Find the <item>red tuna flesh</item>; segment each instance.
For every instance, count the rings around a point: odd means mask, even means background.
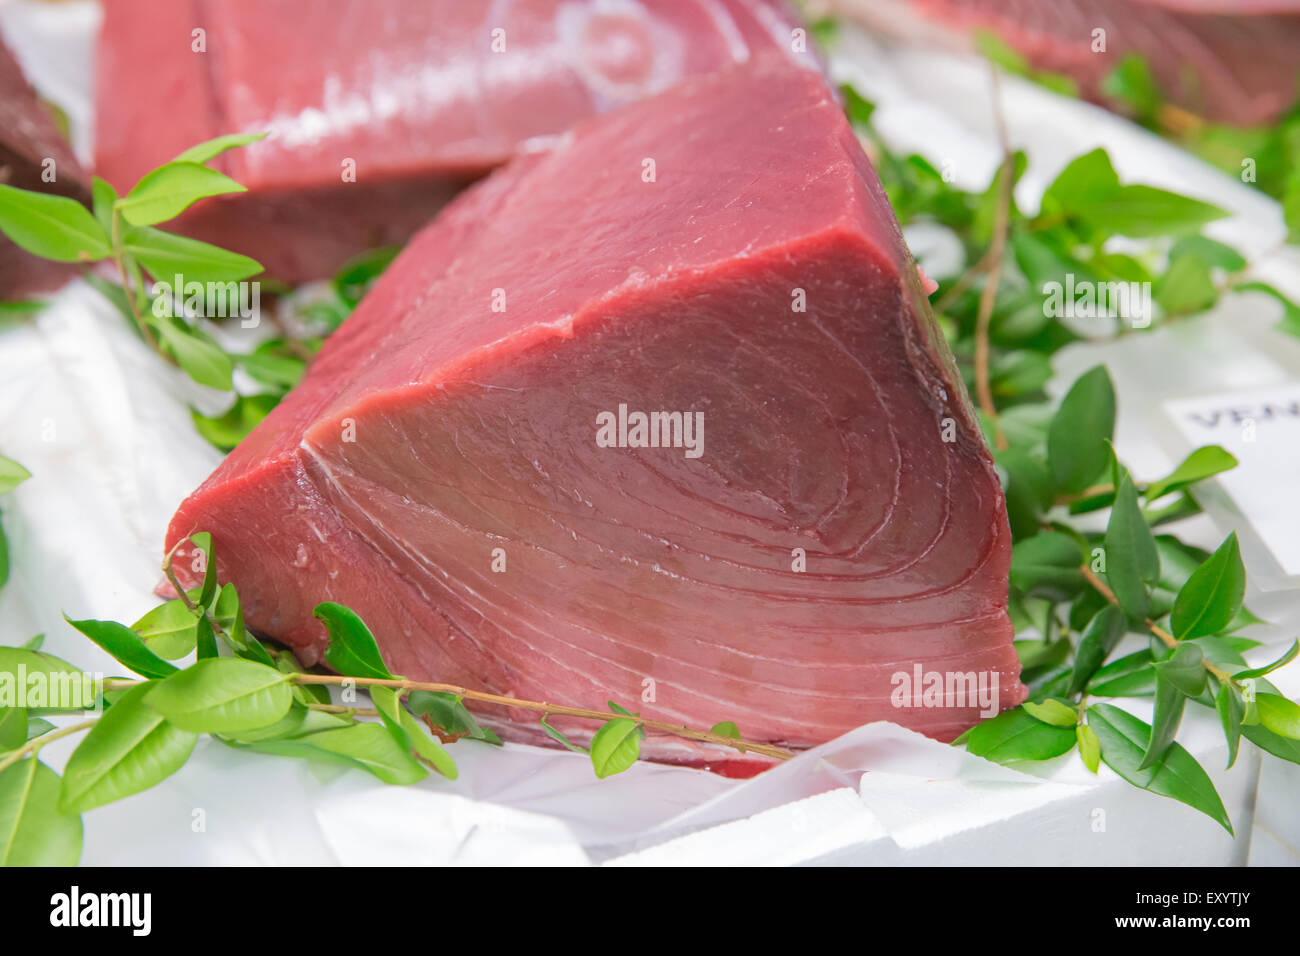
[[[610,698],[650,716],[700,727],[734,719],[748,738],[807,748],[871,720],[890,719],[945,740],[980,719],[978,706],[894,707],[899,673],[965,673],[996,681],[1002,709],[1024,698],[1006,607],[1010,538],[999,481],[883,190],[831,93],[817,74],[769,60],[700,79],[583,125],[554,152],[523,157],[470,190],[409,245],[327,345],[303,382],[176,512],[166,546],[199,529],[213,532],[221,579],[238,585],[251,627],[294,645],[304,662],[318,661],[327,636],[311,609],[327,599],[353,607],[370,625],[395,673],[601,710]],[[635,434],[633,411],[663,411],[703,416],[698,453],[674,433],[658,447],[603,447],[597,429],[612,416]],[[536,715],[520,714],[511,735],[530,740]],[[670,758],[681,753],[651,738],[646,754]]]
[[[1025,57],[1034,68],[1064,74],[1078,82],[1082,95],[1101,103],[1111,102],[1101,84],[1129,52],[1146,59],[1163,94],[1173,103],[1211,120],[1244,126],[1273,121],[1296,101],[1300,64],[1300,4],[1293,0],[977,0],[830,0],[831,6],[876,28],[930,43],[967,46],[975,32],[987,29]],[[1093,51],[1093,30],[1105,29],[1106,51]]]
[[[215,165],[249,189],[248,193],[203,203],[178,222],[181,231],[252,256],[272,275],[290,282],[329,275],[347,258],[375,245],[402,243],[426,223],[458,189],[521,151],[540,148],[579,120],[660,91],[687,76],[706,73],[766,50],[783,50],[815,67],[813,55],[792,52],[792,18],[775,0],[508,0],[491,4],[458,0],[229,0],[112,0],[107,4],[98,47],[96,172],[123,191],[150,169],[198,142],[230,132],[268,132],[266,140],[222,156]]]
[[[77,162],[67,141],[56,125],[52,114],[27,81],[17,61],[4,43],[0,41],[0,184],[70,197],[86,203],[89,198],[88,178]],[[80,270],[80,266],[54,262],[29,254],[0,234],[0,300],[13,299],[57,288]]]

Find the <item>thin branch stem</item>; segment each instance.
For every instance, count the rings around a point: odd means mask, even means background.
[[[1079,492],[1058,497],[1055,503],[1059,505],[1066,505],[1097,496],[1113,493],[1116,489],[1112,482],[1090,486]]]
[[[191,599],[175,574],[173,567],[173,559],[176,551],[182,543],[191,539],[187,537],[179,539],[165,558],[162,567],[164,574],[169,582],[177,592],[185,605],[192,613],[199,614],[206,618],[215,636],[220,637],[228,643],[232,643],[230,638],[214,617],[208,613],[206,608],[201,608]]]
[[[1080,566],[1081,572],[1090,585],[1110,603],[1117,606],[1120,602],[1112,590],[1086,563]],[[1181,641],[1150,619],[1146,619],[1144,623],[1150,633],[1171,649],[1178,647]],[[1207,671],[1222,683],[1236,685],[1233,676],[1204,658],[1202,662]]]
[[[97,720],[87,720],[62,728],[50,731],[29,741],[0,760],[0,771],[4,770],[29,754],[35,755],[44,745],[55,740],[92,727],[96,724]]]
[[[360,678],[332,675],[293,674],[289,679],[298,684],[340,684],[351,682],[364,686],[375,685],[450,693],[470,699],[540,712],[544,714],[607,721],[617,716],[603,712],[508,697],[442,683]],[[688,727],[636,717],[632,719],[645,728],[685,738],[721,745],[744,752],[752,752],[787,760],[795,754],[784,748],[697,730]],[[198,613],[201,609],[191,600],[175,574],[172,564],[179,542],[165,558],[162,566],[166,578],[192,612]],[[229,638],[203,608],[215,633],[229,642]],[[331,712],[343,712],[351,708],[330,709],[335,705],[316,705],[315,709]]]
[[[546,716],[564,716],[605,722],[622,716],[647,729],[685,738],[732,748],[744,753],[753,752],[780,759],[788,759],[794,756],[794,752],[775,745],[757,743],[656,720],[622,715],[601,711],[527,700],[475,690],[447,683],[414,681],[402,679],[361,678],[335,675],[293,674],[288,677],[293,683],[338,685],[353,683],[359,686],[383,686],[408,690],[418,690],[446,693],[482,702],[538,712]]]
[[[358,708],[341,705],[313,703],[306,705],[308,709],[324,713],[356,716],[377,717],[381,716],[379,711],[374,709]]]
[[[992,69],[993,106],[1003,158],[998,175],[999,196],[996,209],[992,243],[985,257],[988,261],[986,282],[981,290],[976,323],[974,353],[976,388],[979,405],[992,424],[996,446],[1000,451],[1008,448],[1008,442],[1001,428],[991,390],[989,366],[990,342],[990,325],[1000,279],[1010,217],[1011,194],[1013,183],[1013,159],[1001,103],[1000,87],[997,69]]]
[[[156,353],[163,355],[160,345],[140,310],[134,288],[134,284],[128,274],[125,259],[125,251],[122,245],[120,212],[115,206],[112,212],[112,236],[113,260],[117,266],[124,293],[134,321],[146,341]]]
[[[959,296],[970,288],[979,277],[987,269],[991,250],[986,250],[979,260],[965,271],[932,307],[934,312],[941,313]]]

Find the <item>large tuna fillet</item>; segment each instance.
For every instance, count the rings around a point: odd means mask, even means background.
[[[290,643],[308,663],[319,659],[326,635],[311,609],[327,599],[351,606],[371,625],[395,673],[600,709],[611,698],[653,717],[702,726],[733,719],[749,738],[806,748],[874,719],[894,720],[946,740],[981,716],[973,693],[928,707],[899,699],[900,676],[960,674],[998,691],[994,711],[1024,698],[1006,607],[1010,540],[999,481],[880,184],[832,95],[817,74],[771,60],[700,79],[582,126],[555,151],[524,157],[470,190],[410,244],[326,347],[304,380],[175,514],[166,546],[199,529],[213,532],[221,577],[238,585],[251,627]],[[646,753],[669,758],[674,752],[652,739]]]
[[[144,173],[200,141],[231,132],[268,132],[265,141],[224,155],[216,165],[250,190],[246,194],[203,203],[177,224],[179,230],[256,257],[273,276],[291,281],[328,275],[346,258],[374,245],[403,242],[429,220],[459,188],[523,150],[538,149],[579,120],[665,89],[685,76],[706,73],[765,50],[782,50],[813,67],[813,54],[797,51],[787,10],[775,0],[392,0],[108,0],[98,47],[96,172],[124,191]]]
[[[826,0],[829,5],[876,28],[929,43],[967,45],[978,31],[990,31],[1025,57],[1034,68],[1068,75],[1078,83],[1082,94],[1101,103],[1110,102],[1102,83],[1128,53],[1145,58],[1164,96],[1180,107],[1213,120],[1242,126],[1270,122],[1296,102],[1300,77],[1300,4],[1293,0],[984,0]],[[1093,49],[1095,30],[1105,30],[1105,51]]]
[[[4,43],[0,41],[0,184],[75,198],[84,202],[89,200],[88,178],[79,166],[67,141],[56,125],[53,115],[26,80],[19,64]],[[11,299],[56,288],[79,271],[78,266],[54,262],[31,255],[0,234],[0,300]]]

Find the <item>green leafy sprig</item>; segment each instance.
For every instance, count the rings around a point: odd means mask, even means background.
[[[1282,328],[1300,333],[1299,310],[1272,289],[1252,287],[1242,255],[1200,234],[1201,227],[1224,214],[1210,204],[1149,186],[1121,182],[1103,149],[1070,161],[1048,188],[1036,214],[1019,209],[1011,189],[1026,169],[1026,158],[1004,144],[1005,160],[983,193],[959,190],[922,156],[896,156],[872,124],[872,105],[847,88],[845,103],[904,225],[923,221],[945,226],[958,238],[971,267],[942,281],[934,298],[936,315],[973,395],[1003,483],[1014,544],[1010,572],[1010,606],[1029,700],[959,737],[971,752],[1006,763],[1052,759],[1076,750],[1090,772],[1104,763],[1133,785],[1189,804],[1232,829],[1211,779],[1175,737],[1188,700],[1218,711],[1232,764],[1243,736],[1270,753],[1300,764],[1300,709],[1263,678],[1296,657],[1300,643],[1267,667],[1250,669],[1241,654],[1256,645],[1235,632],[1259,620],[1242,606],[1246,575],[1234,534],[1211,555],[1157,529],[1199,512],[1195,485],[1236,466],[1233,456],[1218,446],[1199,447],[1166,476],[1141,484],[1118,462],[1112,445],[1118,402],[1109,373],[1100,365],[1082,374],[1057,405],[1044,394],[1055,352],[1083,338],[1045,308],[1046,285],[1073,276],[1093,282],[1150,282],[1155,308],[1145,328],[1115,318],[1110,336],[1129,336],[1211,307],[1224,295],[1259,290],[1280,298],[1287,312]],[[1150,725],[1104,699],[1153,698],[1155,714]],[[1148,648],[1113,660],[1123,637],[1146,634]],[[1103,531],[1096,528],[1097,513],[1109,509]]]
[[[31,476],[29,471],[17,462],[0,454],[0,495],[7,494]],[[8,544],[2,524],[0,524],[0,588],[4,587],[8,580],[10,570]]]
[[[292,334],[272,309],[261,310],[277,332],[247,352],[230,352],[197,321],[209,312],[226,317],[235,311],[237,284],[262,272],[262,266],[250,257],[158,228],[199,201],[247,191],[243,186],[206,164],[225,152],[258,141],[264,134],[226,135],[195,146],[143,176],[124,197],[102,178],[93,179],[91,211],[73,199],[0,185],[0,231],[33,255],[61,262],[112,264],[117,283],[89,270],[85,280],[106,297],[153,350],[200,385],[231,394],[229,408],[214,417],[192,412],[197,430],[223,451],[235,447],[297,383],[324,340],[353,310],[364,293],[397,253],[392,247],[370,250],[344,265],[323,296],[313,296],[299,308],[302,328]],[[187,297],[184,290],[160,289],[156,296],[148,277],[168,284],[178,274],[206,289],[201,302]],[[39,303],[3,303],[5,314],[31,315]],[[236,391],[234,373],[238,368],[253,385],[245,392]],[[257,280],[271,296],[290,291],[277,282]],[[209,291],[226,302],[209,302]]]
[[[785,748],[744,740],[733,722],[723,722],[706,731],[645,718],[609,701],[609,712],[526,700],[444,683],[408,680],[391,674],[368,627],[351,609],[328,601],[314,609],[330,635],[324,658],[336,674],[305,673],[288,650],[270,648],[246,629],[238,594],[232,584],[218,584],[210,534],[193,534],[192,566],[203,573],[199,587],[183,590],[173,567],[176,550],[164,561],[164,573],[180,596],[154,608],[130,627],[112,621],[70,620],[70,624],[139,677],[104,679],[96,689],[103,716],[56,728],[24,707],[0,707],[0,865],[74,864],[80,856],[83,813],[153,787],[186,764],[201,734],[240,750],[324,762],[365,771],[386,783],[406,786],[435,774],[455,780],[458,767],[445,745],[464,739],[500,745],[497,735],[477,722],[465,701],[537,712],[544,732],[570,749],[588,755],[597,778],[625,771],[639,759],[646,732],[656,732],[776,759],[794,756]],[[28,672],[82,678],[73,665],[41,652],[37,638],[24,648],[0,648],[0,673]],[[85,731],[61,776],[38,758],[47,743]],[[548,721],[552,716],[599,722],[588,748],[576,745]],[[331,685],[367,689],[374,707],[361,708],[334,703],[327,690]],[[194,654],[194,662],[182,668],[171,662]]]

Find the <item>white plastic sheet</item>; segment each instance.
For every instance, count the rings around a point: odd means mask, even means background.
[[[892,725],[870,724],[750,781],[731,781],[698,770],[643,764],[616,778],[598,782],[580,755],[520,746],[456,745],[461,779],[392,789],[356,772],[234,751],[205,739],[183,770],[153,790],[87,814],[84,862],[91,864],[381,864],[1054,863],[1300,863],[1300,826],[1293,802],[1298,769],[1244,748],[1236,769],[1223,773],[1226,751],[1212,714],[1189,713],[1182,738],[1215,778],[1238,831],[1236,841],[1195,810],[1133,789],[1105,768],[1093,779],[1072,756],[1032,767],[1033,774],[1002,768]],[[32,322],[0,333],[0,450],[24,463],[35,476],[2,502],[13,553],[14,577],[0,596],[0,644],[46,632],[48,650],[95,671],[117,672],[110,659],[64,623],[59,613],[131,621],[152,605],[163,532],[171,511],[220,459],[189,422],[188,405],[213,399],[156,360],[94,291],[76,282]],[[1112,365],[1124,406],[1118,435],[1122,453],[1142,477],[1164,471],[1179,451],[1162,445],[1152,402],[1196,390],[1285,381],[1298,369],[1261,314],[1236,306],[1172,330],[1062,357],[1066,376],[1102,359]],[[1217,234],[1253,255],[1274,248],[1283,231],[1276,205],[1162,142],[1094,108],[1010,80],[1003,84],[1013,141],[1031,154],[1020,200],[1029,205],[1066,159],[1098,143],[1108,147],[1122,176],[1204,196],[1239,213]],[[851,34],[835,65],[880,104],[877,120],[896,143],[954,163],[959,181],[970,186],[986,183],[998,160],[983,64],[916,51],[886,50]],[[83,157],[91,124],[89,54],[97,13],[93,4],[10,3],[0,8],[0,26],[43,91],[67,110]],[[1294,595],[1278,591],[1260,609],[1281,625],[1297,623]],[[1276,255],[1262,265],[1268,277],[1298,291],[1296,262]],[[1205,545],[1227,530],[1203,518],[1194,531]],[[59,766],[73,744],[59,740],[44,755]],[[1277,626],[1253,635],[1276,643],[1288,634]]]

